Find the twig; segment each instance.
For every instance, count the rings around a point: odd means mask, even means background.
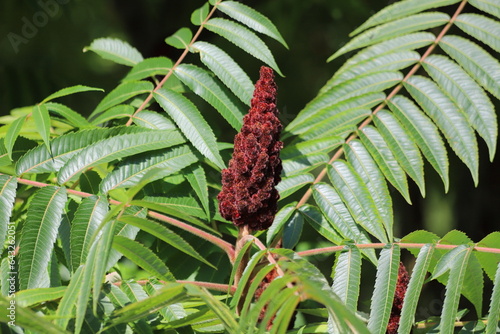
[[[345,249],[345,244],[340,246],[336,246],[312,249],[296,253],[300,256],[308,256],[331,253],[341,251]],[[368,244],[355,244],[356,247],[360,249],[381,249],[390,244],[382,243],[370,243]],[[425,246],[425,243],[392,243],[392,245],[398,245],[402,248],[407,249],[419,249]],[[479,252],[492,253],[500,254],[500,249],[498,248],[480,247],[476,246],[472,249]],[[435,244],[435,249],[443,249],[450,250],[455,248],[460,245]]]
[[[218,237],[202,230],[171,217],[161,214],[151,210],[148,210],[147,214],[151,217],[180,228],[212,243],[225,251],[232,263],[234,260],[235,253],[233,245]],[[30,180],[21,178],[17,178],[18,183],[40,188],[46,186],[50,186],[50,184]],[[95,195],[93,194],[66,188],[66,191],[70,194],[84,198]],[[109,203],[113,205],[121,205],[124,203],[109,198]]]
[[[147,97],[139,107],[129,119],[126,124],[127,127],[131,125],[136,114],[143,110],[153,97],[154,92],[158,91],[165,83],[173,73],[177,66],[182,62],[189,52],[189,50],[192,45],[198,38],[204,28],[205,24],[211,17],[214,13],[217,8],[217,5],[222,1],[220,0],[213,6],[212,9],[205,19],[200,25],[197,31],[176,62],[170,69],[169,71],[157,85],[154,89]]]

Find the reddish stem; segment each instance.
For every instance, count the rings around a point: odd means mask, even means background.
[[[339,246],[334,246],[307,250],[296,253],[300,256],[309,256],[329,253],[341,251],[345,249],[344,245]],[[370,243],[368,244],[355,244],[356,247],[360,249],[380,249],[390,244],[382,243]],[[393,243],[393,245],[398,245],[402,248],[409,249],[419,249],[425,246],[425,243]],[[483,247],[475,246],[474,250],[479,252],[492,253],[500,254],[500,249],[498,248]],[[435,244],[435,249],[443,249],[450,250],[455,248],[460,245]]]
[[[144,101],[129,119],[126,124],[126,126],[130,126],[133,121],[134,116],[145,108],[146,105],[150,102],[153,97],[154,92],[158,91],[164,84],[173,73],[176,67],[182,62],[189,52],[189,50],[192,45],[197,39],[203,30],[206,23],[214,13],[217,8],[217,5],[222,1],[218,1],[213,7],[212,9],[205,19],[200,25],[200,26],[190,42],[186,47],[181,55],[176,62],[169,71],[157,85],[154,89],[147,97]]]
[[[180,228],[210,242],[224,250],[227,254],[231,262],[234,261],[235,252],[233,245],[216,236],[213,235],[195,227],[175,219],[148,209],[148,214],[149,216]],[[50,185],[45,183],[19,178],[17,178],[18,183],[41,188]],[[93,194],[66,188],[66,191],[70,194],[80,197],[86,198],[87,197],[93,196]],[[109,199],[109,203],[113,205],[120,205],[124,203],[115,200]]]

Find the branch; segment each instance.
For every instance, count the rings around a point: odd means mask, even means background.
[[[200,26],[190,42],[186,47],[181,55],[176,62],[169,71],[157,85],[154,89],[147,97],[144,101],[129,119],[126,124],[126,126],[131,126],[134,116],[138,113],[143,110],[153,97],[153,93],[160,89],[165,83],[173,73],[178,65],[182,63],[182,62],[189,52],[189,50],[194,42],[196,41],[204,28],[204,26],[214,13],[217,8],[217,5],[222,1],[219,0],[214,6],[203,22],[201,22]]]
[[[374,110],[370,116],[358,127],[358,131],[361,130],[372,122],[374,116],[387,105],[387,101],[393,98],[403,87],[403,83],[407,81],[410,77],[414,75],[421,66],[424,61],[432,52],[454,23],[466,4],[468,0],[463,0],[458,7],[456,11],[449,21],[444,27],[433,43],[429,46],[420,59],[418,63],[414,65],[402,80],[387,96]],[[312,194],[312,188],[310,187],[296,205],[297,210],[299,208],[307,202]],[[335,161],[341,157],[344,152],[341,146],[326,165],[330,165]],[[321,171],[313,182],[313,185],[322,181],[327,172],[326,166]],[[358,137],[355,132],[346,140],[346,144]]]
[[[233,245],[216,236],[171,217],[161,214],[151,210],[148,210],[147,214],[151,217],[182,229],[210,242],[225,251],[232,263],[235,253]],[[19,178],[17,178],[18,183],[40,188],[42,187],[49,186],[50,184]],[[93,194],[66,188],[68,193],[76,196],[85,198],[95,195]],[[109,198],[109,203],[113,205],[120,205],[124,203]],[[4,175],[1,172],[0,175]]]
[[[314,249],[298,252],[296,254],[303,257],[308,256],[331,253],[341,251],[345,249],[344,245],[339,246],[334,246]],[[368,244],[355,244],[356,247],[360,249],[381,249],[390,244],[382,243],[370,243]],[[407,249],[419,249],[425,246],[427,243],[392,243],[392,245],[398,245],[402,248]],[[472,249],[479,252],[491,253],[500,254],[500,249],[498,248],[480,247],[476,246]],[[435,244],[435,249],[441,249],[450,250],[460,246],[458,245]]]

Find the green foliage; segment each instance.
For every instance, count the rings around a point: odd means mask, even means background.
[[[234,1],[211,0],[191,13],[192,28],[182,27],[164,42],[183,51],[177,60],[161,57],[144,58],[136,48],[117,38],[99,38],[84,48],[111,62],[129,67],[117,86],[99,97],[99,88],[77,85],[61,89],[34,105],[12,113],[0,134],[0,292],[0,321],[7,324],[12,320],[2,311],[16,301],[15,333],[153,333],[385,333],[392,312],[402,248],[416,257],[401,312],[398,333],[423,332],[497,332],[500,309],[500,232],[492,231],[476,244],[463,232],[452,230],[441,238],[428,231],[414,231],[399,239],[395,230],[394,200],[412,203],[414,182],[423,197],[431,180],[425,172],[427,163],[437,172],[447,192],[455,162],[449,158],[448,147],[468,168],[476,185],[479,181],[479,146],[476,134],[484,141],[491,161],[496,153],[498,129],[494,104],[500,97],[499,29],[500,8],[494,0],[470,0],[467,8],[455,0],[403,0],[383,8],[352,33],[352,40],[334,52],[329,61],[359,49],[331,77],[308,104],[283,128],[283,170],[278,214],[268,231],[247,235],[219,216],[215,199],[220,189],[220,172],[228,164],[228,144],[220,141],[220,121],[232,134],[241,129],[243,117],[251,101],[256,68],[247,73],[227,45],[205,37],[205,33],[218,35],[283,76],[267,39],[289,47],[270,18],[248,6]],[[439,317],[423,317],[417,312],[427,283],[434,280],[444,286],[444,302]],[[92,110],[79,110],[53,100],[77,93],[94,94],[101,99]],[[330,280],[326,278],[322,267],[307,256],[336,253],[335,260],[320,258],[332,271]],[[18,272],[18,281],[13,286],[9,280],[12,272]],[[475,308],[464,322],[465,306]]]

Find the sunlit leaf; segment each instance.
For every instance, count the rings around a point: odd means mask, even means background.
[[[110,60],[116,63],[125,65],[132,66],[142,61],[143,57],[138,50],[126,42],[118,39],[110,38],[100,38],[93,41],[90,46],[84,48],[84,52],[89,50],[94,52],[101,56],[102,58]]]
[[[328,173],[333,185],[342,199],[357,224],[361,225],[366,231],[374,236],[382,242],[387,242],[387,236],[384,228],[383,221],[379,213],[376,209],[376,205],[364,183],[356,172],[352,168],[349,164],[342,160],[338,160],[329,166]]]
[[[225,165],[221,157],[217,146],[216,139],[211,128],[201,114],[194,104],[182,95],[173,91],[165,89],[160,89],[154,92],[154,97],[160,105],[176,123],[188,140],[206,157],[222,169]]]
[[[497,119],[494,107],[489,98],[476,82],[460,67],[446,57],[435,55],[428,56],[423,64],[426,70],[447,94],[450,98],[465,114],[470,123],[477,131],[480,136],[484,139],[488,146],[490,154],[490,160],[494,158],[498,133]]]
[[[50,137],[50,118],[48,110],[45,105],[39,104],[33,107],[32,116],[35,123],[36,128],[49,152],[50,152],[50,143],[49,145]]]
[[[225,88],[208,72],[194,65],[188,64],[180,64],[175,70],[175,75],[195,93],[212,105],[227,121],[237,132],[241,129],[243,116],[243,109],[241,105],[232,100],[231,96],[227,93]]]
[[[256,31],[257,31],[273,38],[288,48],[287,44],[273,23],[266,17],[252,8],[242,3],[233,1],[223,1],[216,7],[221,11],[230,17],[242,23]]]
[[[253,56],[267,64],[279,74],[283,76],[272,54],[266,44],[255,34],[243,26],[239,24],[229,20],[221,18],[212,18],[205,24],[205,28],[225,38]]]
[[[184,140],[177,131],[159,130],[133,134],[128,134],[120,135],[105,139],[88,146],[72,157],[60,170],[58,176],[58,182],[61,184],[69,181],[75,178],[87,169],[91,167],[117,159],[140,153],[147,151],[164,148],[182,143]]]
[[[32,200],[28,212],[26,221],[24,224],[20,240],[20,250],[19,269],[20,289],[28,289],[45,287],[49,286],[47,266],[53,249],[62,215],[67,198],[66,189],[53,186],[47,186],[37,191]]]
[[[469,168],[476,185],[478,181],[478,151],[477,142],[473,132],[467,121],[465,116],[453,103],[433,81],[421,76],[413,76],[404,83],[406,88],[412,96],[433,120],[445,136],[448,142],[457,155]]]
[[[359,249],[353,245],[347,245],[345,249],[338,256],[335,264],[333,276],[332,290],[345,304],[347,308],[352,310],[357,309],[357,306],[360,288],[361,270],[361,255]]]
[[[130,82],[125,82],[119,85],[103,98],[92,113],[90,117],[94,117],[101,112],[112,107],[121,103],[137,95],[151,92],[153,90],[153,86],[150,82],[144,81],[134,81]]]
[[[60,90],[50,95],[43,100],[40,104],[43,104],[51,100],[61,97],[81,92],[92,91],[104,91],[104,90],[100,88],[90,87],[82,85],[77,85],[75,86],[67,87]]]
[[[14,250],[10,248],[15,246],[15,229],[16,225],[10,221],[10,219],[16,196],[17,181],[16,177],[0,174],[0,221],[4,223],[0,225],[0,244],[3,245],[8,234],[10,236],[7,242],[9,250]]]
[[[113,247],[129,259],[152,275],[167,281],[175,281],[175,279],[169,270],[156,254],[151,250],[138,242],[121,236],[115,236],[113,240]]]
[[[500,99],[500,87],[497,82],[500,82],[500,62],[479,46],[476,44],[462,37],[450,35],[444,36],[439,45],[447,53],[480,84],[493,95],[498,99]]]
[[[191,30],[188,28],[185,27],[181,28],[172,35],[171,36],[166,38],[165,41],[167,44],[172,46],[178,49],[186,49],[188,46],[193,36]]]
[[[250,105],[251,100],[254,87],[249,77],[233,59],[225,52],[216,46],[202,41],[198,41],[193,44],[192,49],[199,52],[201,60],[241,101],[247,105]]]
[[[458,16],[454,24],[465,32],[481,41],[496,51],[500,53],[500,23],[495,20],[479,14],[471,13],[463,13]]]
[[[392,307],[398,274],[400,254],[400,250],[398,245],[387,245],[381,251],[378,263],[375,285],[371,301],[371,308],[369,320],[367,327],[373,333],[377,333],[382,334],[386,333],[387,325]]]
[[[330,61],[347,52],[395,37],[443,25],[447,23],[450,18],[447,14],[436,12],[428,12],[426,13],[419,13],[386,23],[366,31],[355,37],[331,56],[327,59]]]

